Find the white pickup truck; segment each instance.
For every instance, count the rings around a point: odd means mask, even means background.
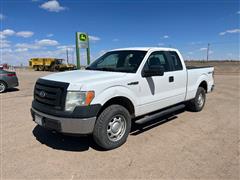
[[[120,146],[126,141],[131,129],[132,122],[139,123],[144,123],[157,117],[180,109],[186,107],[194,112],[201,111],[204,106],[206,99],[206,93],[211,92],[214,86],[214,67],[186,67],[182,57],[178,50],[170,48],[128,48],[112,50],[107,52],[96,60],[84,70],[77,70],[52,74],[38,79],[35,85],[34,94],[31,111],[33,119],[36,123],[45,128],[68,134],[92,134],[95,141],[98,145],[105,149],[112,149]]]

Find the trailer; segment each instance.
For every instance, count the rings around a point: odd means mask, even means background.
[[[76,69],[76,66],[73,64],[64,64],[63,61],[64,61],[63,59],[51,58],[31,58],[29,61],[29,67],[30,67],[37,71],[59,71],[72,70]]]

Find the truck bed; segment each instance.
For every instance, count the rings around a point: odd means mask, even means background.
[[[210,68],[214,66],[186,66],[187,70],[196,69],[206,68]]]
[[[195,69],[206,68],[210,68],[214,66],[186,66],[187,70]]]

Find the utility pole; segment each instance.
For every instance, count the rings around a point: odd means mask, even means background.
[[[89,41],[89,37],[87,33],[87,40],[88,44],[86,49],[87,57],[87,65],[91,64],[90,63],[90,52]]]
[[[76,32],[76,53],[77,65],[77,69],[80,69],[80,56],[79,47],[78,36],[78,32]]]
[[[210,43],[208,43],[207,50],[207,63],[209,59],[209,53],[210,47]]]
[[[67,60],[67,64],[69,64],[69,60],[68,51],[68,47],[66,50]]]

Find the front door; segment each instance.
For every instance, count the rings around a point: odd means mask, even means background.
[[[163,76],[142,77],[140,81],[140,94],[141,102],[139,108],[138,106],[138,111],[141,115],[149,113],[171,105],[175,104],[184,100],[185,92],[183,92],[181,88],[180,92],[179,91],[180,86],[185,86],[177,82],[181,78],[182,78],[182,74],[175,74],[174,68],[172,62],[171,55],[170,57],[169,52],[161,51],[154,51],[149,57],[143,69],[147,67],[146,66],[150,67],[155,65],[159,66],[160,65],[164,71],[164,72]],[[176,77],[176,75],[180,75],[180,77]],[[181,81],[184,81],[184,79],[181,79]]]

